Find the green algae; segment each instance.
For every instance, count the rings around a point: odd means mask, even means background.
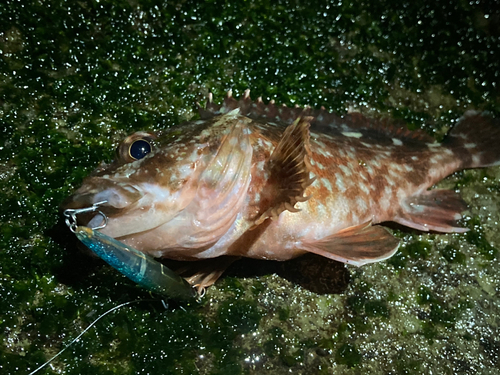
[[[359,352],[354,345],[344,344],[337,351],[335,357],[336,361],[341,364],[345,365],[349,367],[354,367],[361,362],[362,356]]]
[[[480,221],[478,216],[474,216],[469,222],[470,231],[466,233],[466,238],[467,242],[476,246],[479,253],[483,255],[486,259],[491,260],[495,260],[498,256],[498,249],[491,245],[485,237],[484,231],[481,226]]]
[[[217,101],[232,87],[236,96],[249,87],[254,95],[280,103],[321,106],[344,113],[349,108],[407,121],[412,129],[422,129],[440,139],[455,120],[470,108],[500,113],[498,90],[500,49],[497,9],[487,2],[411,3],[388,1],[348,2],[204,2],[52,1],[41,3],[8,2],[0,5],[0,110],[2,129],[0,150],[0,373],[28,373],[49,358],[104,312],[122,302],[152,297],[98,261],[78,252],[59,220],[58,205],[101,160],[110,160],[120,138],[133,131],[161,129],[193,117],[195,104],[211,91]],[[354,281],[339,295],[318,296],[275,275],[246,278],[229,277],[214,286],[200,305],[179,306],[172,302],[166,310],[157,300],[135,304],[109,314],[42,373],[95,374],[161,374],[322,373],[375,373],[476,372],[499,373],[498,235],[498,174],[491,170],[461,172],[449,179],[472,207],[465,235],[420,235],[395,231],[402,242],[401,250],[387,262],[350,270]]]
[[[462,265],[466,265],[466,257],[464,253],[460,251],[454,246],[450,245],[446,245],[440,252],[447,261],[451,263],[458,263]]]
[[[374,299],[369,294],[369,290],[374,286],[369,284],[365,284],[356,289],[356,293],[352,295],[346,299],[346,308],[352,312],[354,316],[358,316],[363,315],[369,317],[389,317],[389,312],[387,304],[384,300]]]
[[[440,327],[443,327],[447,329],[453,329],[460,315],[461,314],[468,309],[470,309],[474,306],[472,302],[465,299],[460,299],[455,306],[450,306],[440,299],[435,296],[429,288],[425,286],[420,286],[417,296],[417,302],[420,306],[424,306],[428,309],[422,313],[421,318],[423,322],[422,327],[423,336],[431,341],[438,336]]]
[[[430,243],[423,241],[415,241],[408,243],[404,243],[400,248],[397,254],[388,260],[388,263],[398,269],[403,268],[407,266],[407,260],[412,259],[410,260],[426,259],[431,251],[431,247]]]

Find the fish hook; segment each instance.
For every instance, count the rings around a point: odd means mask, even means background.
[[[108,218],[102,211],[98,210],[99,206],[108,202],[106,201],[99,201],[101,202],[94,203],[91,207],[87,207],[78,209],[68,209],[64,210],[63,215],[66,217],[65,222],[71,231],[71,232],[76,233],[77,227],[78,227],[77,223],[77,219],[76,215],[84,213],[95,212],[99,213],[103,218],[103,223],[99,226],[90,229],[95,230],[101,229],[107,226],[108,222]]]

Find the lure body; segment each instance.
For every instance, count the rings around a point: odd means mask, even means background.
[[[141,286],[152,291],[169,297],[183,299],[192,299],[196,294],[194,290],[184,279],[168,268],[151,257],[100,232],[87,227],[77,226],[75,232],[77,238],[98,256],[120,272]]]

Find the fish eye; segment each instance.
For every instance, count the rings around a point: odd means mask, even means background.
[[[137,160],[144,158],[147,154],[151,152],[151,145],[147,140],[143,139],[140,139],[135,141],[130,145],[129,150],[129,155],[132,159]]]

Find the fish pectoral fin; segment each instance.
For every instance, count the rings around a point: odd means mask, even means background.
[[[418,230],[425,231],[433,230],[433,231],[449,233],[454,232],[462,233],[469,230],[458,226],[457,221],[462,217],[461,213],[467,208],[466,204],[458,194],[450,190],[438,189],[434,189],[415,196],[408,197],[401,205],[401,209],[393,220],[398,223]]]
[[[306,251],[345,263],[359,266],[369,263],[381,261],[390,258],[397,250],[399,246],[399,241],[390,234],[386,228],[379,226],[372,226],[370,221],[360,225],[349,227],[332,235],[319,240],[307,241],[303,241],[301,248]]]
[[[293,212],[300,211],[294,207],[296,203],[306,201],[310,197],[304,197],[304,193],[306,188],[311,185],[315,178],[310,178],[310,174],[311,168],[308,160],[310,155],[309,146],[309,137],[310,117],[299,117],[294,123],[288,126],[285,130],[280,141],[267,161],[265,167],[269,173],[269,178],[264,185],[261,194],[261,206],[254,225],[258,225],[268,218],[277,218],[283,211],[287,210]]]

